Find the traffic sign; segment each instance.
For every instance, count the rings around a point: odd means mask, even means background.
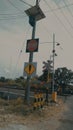
[[[30,39],[32,40],[27,40],[26,52],[37,52],[38,51],[38,47],[39,39]]]
[[[46,61],[48,62],[43,61],[44,66],[43,67],[43,71],[48,70],[48,72],[52,72],[53,68],[53,66],[51,64],[54,62],[50,60]]]
[[[25,62],[24,69],[24,76],[29,75],[35,75],[36,71],[36,67],[37,63],[35,62],[29,63]]]
[[[24,71],[28,74],[32,74],[35,70],[36,69],[34,65],[30,64],[28,64],[24,69]]]

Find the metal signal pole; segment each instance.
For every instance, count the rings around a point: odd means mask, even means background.
[[[27,10],[26,11],[26,12],[29,17],[29,23],[32,27],[33,28],[32,31],[32,39],[35,39],[35,35],[36,25],[36,21],[41,20],[39,19],[45,18],[45,16],[39,6],[38,7],[39,2],[40,1],[36,0],[36,5]],[[28,75],[27,77],[26,88],[25,95],[25,99],[28,105],[29,105],[30,101],[30,83],[31,75]],[[29,63],[32,63],[33,61],[33,51],[29,53]]]
[[[27,82],[26,85],[27,83],[26,87],[25,94],[25,99],[28,105],[29,105],[30,101],[30,81],[31,75],[28,75],[27,78]],[[34,23],[32,33],[32,39],[36,38],[35,37],[36,24],[36,20],[35,17],[33,17],[34,21]],[[32,63],[33,61],[33,52],[30,52],[29,55],[29,63]],[[38,4],[38,0],[36,0],[36,6]]]
[[[54,69],[54,63],[55,51],[55,34],[53,32],[53,76],[52,89],[52,94],[54,91],[54,72],[55,74]]]

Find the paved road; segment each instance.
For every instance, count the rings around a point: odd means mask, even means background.
[[[18,89],[15,88],[15,89],[3,87],[0,87],[0,92],[2,92],[9,93],[7,92],[11,93],[20,94],[24,94],[24,90]]]
[[[59,129],[58,127],[57,130],[73,130],[73,96],[71,96],[67,98],[66,103],[67,109],[63,114],[61,118],[59,119],[60,123]]]
[[[51,117],[50,119],[41,121],[37,124],[34,125],[30,128],[33,130],[73,130],[73,96],[69,96],[69,98],[68,96],[66,100],[65,98],[65,108],[64,112],[60,114],[59,118]]]
[[[4,88],[0,87],[0,92],[3,92],[7,94],[15,95],[24,96],[25,90],[14,88],[10,88],[2,87]],[[30,97],[33,97],[34,93],[32,92],[30,92]]]

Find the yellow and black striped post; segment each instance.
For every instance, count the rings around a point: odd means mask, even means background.
[[[34,110],[38,109],[43,108],[44,102],[44,98],[42,93],[38,93],[34,95],[34,101],[33,108]]]

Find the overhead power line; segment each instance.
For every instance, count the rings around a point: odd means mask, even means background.
[[[16,73],[17,68],[19,61],[21,57],[21,55],[23,51],[26,39],[27,39],[27,35],[29,34],[29,29],[30,31],[29,27],[26,32],[25,39],[22,44],[22,46],[19,52],[18,57],[16,63],[13,74],[16,75],[14,73]],[[27,26],[28,28],[28,25]]]
[[[46,11],[45,12],[45,13],[50,12],[52,12],[60,10],[64,8],[70,8],[68,7],[73,6],[73,3],[69,4],[67,4],[63,6],[53,9]]]
[[[22,0],[20,0],[20,1],[29,6],[32,7],[32,5]]]
[[[0,18],[13,18],[22,17],[26,17],[27,15],[22,14],[20,15],[0,15]]]
[[[6,15],[10,16],[14,16],[23,15],[24,13],[25,12],[21,13],[14,13],[16,14],[10,13],[0,13],[0,15],[1,15],[5,16],[4,15],[8,16]]]
[[[73,14],[70,9],[68,5],[67,7],[68,0],[65,1],[66,0],[63,0],[63,1],[69,12],[72,17],[73,17]],[[67,1],[67,3],[65,2]]]
[[[73,27],[73,26],[69,19],[65,14],[63,11],[64,10],[60,10],[61,14],[63,15],[67,22],[70,26],[72,29]],[[56,3],[58,2],[55,1],[55,4],[60,8],[60,5]]]
[[[0,20],[10,20],[21,19],[26,19],[24,18],[28,16],[22,16],[20,17],[4,17],[0,18]]]
[[[57,19],[61,24],[64,28],[66,32],[70,35],[71,38],[73,38],[73,35],[72,34],[65,25],[62,21],[58,15],[57,16],[55,12],[52,12],[55,16]],[[51,11],[52,9],[51,7],[46,0],[43,0],[50,9]]]
[[[71,14],[73,18],[73,15],[70,9],[69,8],[70,6],[73,6],[73,3],[67,4],[66,3],[64,0],[65,5],[57,8],[45,11],[45,13],[50,12],[56,11],[64,8],[68,8],[69,11]],[[16,7],[18,11],[19,9],[19,8],[14,5],[11,1],[8,0],[12,6],[14,6],[15,9]],[[28,6],[32,6],[32,5],[28,3],[23,1],[24,0],[19,0],[22,2],[28,5]],[[11,14],[2,14],[4,13],[0,14],[1,15],[16,15],[20,13],[18,12],[19,13]],[[19,14],[24,13],[24,11],[22,12]],[[41,0],[38,1],[41,2]],[[21,11],[22,10],[20,10],[20,11]]]
[[[15,7],[15,3],[14,5],[10,0],[7,0],[11,5],[19,11],[23,13],[23,11],[16,6]]]

